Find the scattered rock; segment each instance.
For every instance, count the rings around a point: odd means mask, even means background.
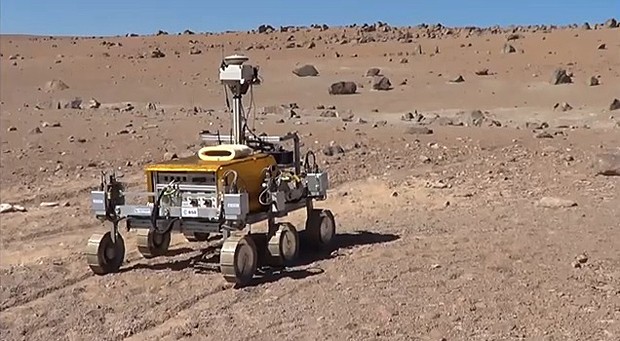
[[[345,151],[343,147],[339,145],[331,145],[326,147],[325,146],[322,151],[324,155],[328,156],[332,156],[340,154],[343,154]]]
[[[433,134],[433,130],[429,128],[425,127],[410,126],[412,127],[408,127],[405,131],[406,134],[420,135],[424,135]]]
[[[562,112],[564,112],[572,110],[573,108],[571,105],[566,102],[561,102],[563,103],[556,103],[553,108],[554,110],[558,110]]]
[[[585,264],[587,263],[588,259],[588,255],[585,253],[578,255],[573,262],[572,265],[575,268],[580,268]]]
[[[292,72],[299,77],[314,77],[319,75],[319,73],[315,66],[308,64],[295,68]]]
[[[572,79],[565,69],[559,68],[553,72],[550,83],[551,82],[552,85],[567,84],[568,84],[572,83]]]
[[[162,58],[166,56],[159,48],[157,48],[153,50],[150,55],[151,58]]]
[[[53,79],[53,80],[47,82],[44,86],[44,90],[47,92],[62,91],[68,89],[69,89],[69,87],[66,83],[61,80],[57,79]]]
[[[178,155],[176,153],[170,152],[166,152],[163,157],[164,162],[165,161],[169,161],[173,160],[178,159]]]
[[[576,202],[571,200],[554,197],[543,197],[537,202],[537,206],[541,207],[550,208],[567,208],[577,206]]]
[[[459,76],[451,80],[450,81],[450,82],[455,83],[460,83],[465,81],[465,80],[462,75],[459,75]]]
[[[368,69],[365,75],[367,77],[375,77],[380,75],[380,69],[378,68],[372,68]]]
[[[25,209],[25,207],[18,205],[14,205],[6,203],[2,203],[1,205],[0,203],[0,214],[5,213],[20,212],[24,212],[28,211]]]
[[[614,99],[610,105],[609,109],[610,111],[619,110],[620,108],[620,100],[616,98],[617,99]]]
[[[349,81],[342,81],[334,83],[328,89],[329,94],[334,95],[342,95],[355,94],[357,90],[357,86],[356,83]]]
[[[375,76],[373,79],[372,84],[372,88],[373,90],[386,91],[391,89],[392,85],[388,77],[382,76]]]
[[[495,126],[501,126],[500,122],[492,118],[492,115],[487,112],[483,112],[480,110],[473,110],[468,112],[462,111],[456,114],[456,116],[460,122],[458,125],[463,125],[471,127],[480,127],[484,125],[492,127]],[[445,126],[446,125],[457,125],[453,122],[446,122]]]
[[[88,108],[92,109],[96,109],[100,107],[101,105],[102,104],[95,99],[93,98],[92,97],[88,104]]]
[[[587,85],[590,86],[596,86],[600,85],[600,82],[598,78],[594,76],[593,76],[589,78]]]
[[[535,135],[536,138],[553,138],[553,135],[546,131],[544,131]]]
[[[320,113],[320,117],[333,118],[334,118],[338,117],[338,113],[336,111],[330,110],[325,110]]]
[[[483,69],[480,70],[476,71],[475,70],[475,74],[479,76],[485,76],[489,75],[489,69],[485,69],[487,68]]]
[[[517,52],[516,48],[510,44],[507,43],[503,46],[502,53],[506,54],[515,53]]]
[[[3,213],[8,213],[13,212],[13,206],[11,204],[7,204],[3,203],[1,204],[0,205],[0,214]]]

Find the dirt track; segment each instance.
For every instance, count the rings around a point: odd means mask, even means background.
[[[620,177],[596,175],[595,160],[601,152],[620,153],[620,111],[610,111],[609,104],[620,95],[619,29],[530,31],[513,43],[524,51],[511,55],[498,53],[506,40],[506,33],[416,39],[428,52],[415,56],[415,45],[394,40],[364,44],[334,42],[342,29],[288,33],[80,39],[1,37],[1,90],[2,109],[1,202],[23,205],[28,211],[1,214],[0,325],[3,340],[194,340],[443,340],[616,340],[620,338]],[[199,271],[199,256],[217,241],[190,243],[176,235],[170,256],[149,260],[140,258],[133,233],[125,233],[128,260],[119,274],[93,277],[82,254],[89,235],[104,228],[89,212],[88,191],[98,184],[98,171],[116,167],[133,187],[143,188],[141,166],[170,152],[181,154],[196,151],[200,129],[223,129],[228,124],[216,72],[221,51],[215,45],[230,40],[229,52],[261,44],[269,46],[241,51],[260,64],[264,82],[256,91],[257,127],[272,134],[298,130],[309,147],[319,151],[333,141],[346,151],[335,156],[319,155],[335,186],[322,206],[334,211],[339,233],[333,253],[303,256],[299,265],[284,273],[265,276],[248,288],[233,289],[215,272]],[[486,123],[479,127],[447,125],[438,119],[424,126],[433,132],[407,131],[414,124],[399,117],[416,109],[425,116],[468,120],[471,109],[485,110],[501,127]],[[388,91],[371,91],[363,72],[374,66],[384,69],[395,87]],[[327,85],[340,79],[352,79],[365,86],[354,96],[328,96]],[[80,95],[85,106],[92,96],[103,104],[99,109],[51,109],[55,104]],[[551,86],[547,78],[559,65],[572,69],[574,84]],[[296,78],[290,71],[297,62],[314,63],[322,72],[317,78]],[[545,196],[575,201],[576,207],[544,208],[537,203]],[[291,118],[287,108],[261,114],[261,108],[296,101],[300,118]],[[322,35],[315,48],[282,48],[291,34],[304,43]],[[61,91],[36,91],[51,79],[61,79],[71,87]],[[151,50],[158,45],[167,55],[163,58],[128,58]],[[188,39],[200,41],[202,55],[188,55]],[[320,105],[337,107],[338,118],[321,117]],[[447,75],[464,74],[464,84],[446,83]],[[598,87],[586,86],[586,79],[599,73],[602,82]],[[553,110],[555,102],[569,102],[573,109],[565,112]],[[136,107],[128,113],[112,109],[127,101]],[[496,73],[482,78],[473,73],[484,66]],[[289,219],[297,226],[303,226],[303,216],[296,214]],[[39,203],[56,201],[59,207],[39,207]],[[103,46],[102,41],[122,42],[122,46]],[[146,110],[146,102],[156,103],[157,110]],[[430,57],[436,44],[441,52]],[[596,49],[604,41],[606,50]]]

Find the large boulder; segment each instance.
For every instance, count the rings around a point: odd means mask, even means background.
[[[612,111],[616,110],[620,110],[620,100],[616,98],[617,99],[614,99],[610,105],[609,110]]]
[[[356,93],[357,89],[357,85],[353,82],[349,81],[342,81],[331,84],[331,85],[328,90],[329,94],[334,95],[343,95],[352,94]]]
[[[620,176],[620,153],[604,153],[596,155],[595,160],[595,164],[596,174],[600,175],[611,176]]]
[[[369,69],[368,69],[365,76],[368,77],[372,77],[379,76],[381,71],[380,70],[379,68],[371,68]]]
[[[372,85],[372,89],[375,90],[384,91],[392,89],[390,79],[384,76],[376,76],[373,78]]]
[[[295,68],[292,72],[299,77],[314,77],[319,75],[319,73],[317,69],[312,65],[307,64],[302,66]]]
[[[608,20],[604,24],[606,28],[615,28],[619,27],[617,20],[614,18],[612,18]]]

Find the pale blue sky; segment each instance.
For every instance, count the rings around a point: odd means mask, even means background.
[[[319,24],[338,25],[380,21],[399,26],[416,25],[420,23],[441,23],[448,26],[463,26],[468,25],[483,26],[518,24],[563,24],[589,22],[602,22],[611,17],[620,18],[620,0],[524,0],[518,1],[496,0],[424,0],[394,1],[316,0],[312,1],[240,0],[235,1],[189,0],[164,1],[157,0],[0,0],[0,33],[11,33],[59,35],[123,35],[127,33],[150,34],[160,29],[175,33],[188,29],[198,32],[252,29],[265,22],[274,26]]]

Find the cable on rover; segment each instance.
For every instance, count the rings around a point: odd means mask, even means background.
[[[157,221],[160,217],[159,215],[159,211],[161,200],[164,196],[170,196],[174,194],[177,190],[171,187],[174,185],[175,181],[173,179],[168,185],[163,188],[157,197],[154,203],[150,218],[151,226],[154,231],[158,231]],[[177,218],[173,218],[168,224],[162,233],[163,234],[170,232],[174,223],[179,219]]]
[[[318,172],[318,165],[316,161],[316,156],[314,152],[310,150],[306,154],[304,160],[304,164],[303,166],[305,171],[308,172],[312,171],[313,172]],[[309,159],[311,155],[312,157],[312,162],[313,164],[311,168],[310,164]]]

